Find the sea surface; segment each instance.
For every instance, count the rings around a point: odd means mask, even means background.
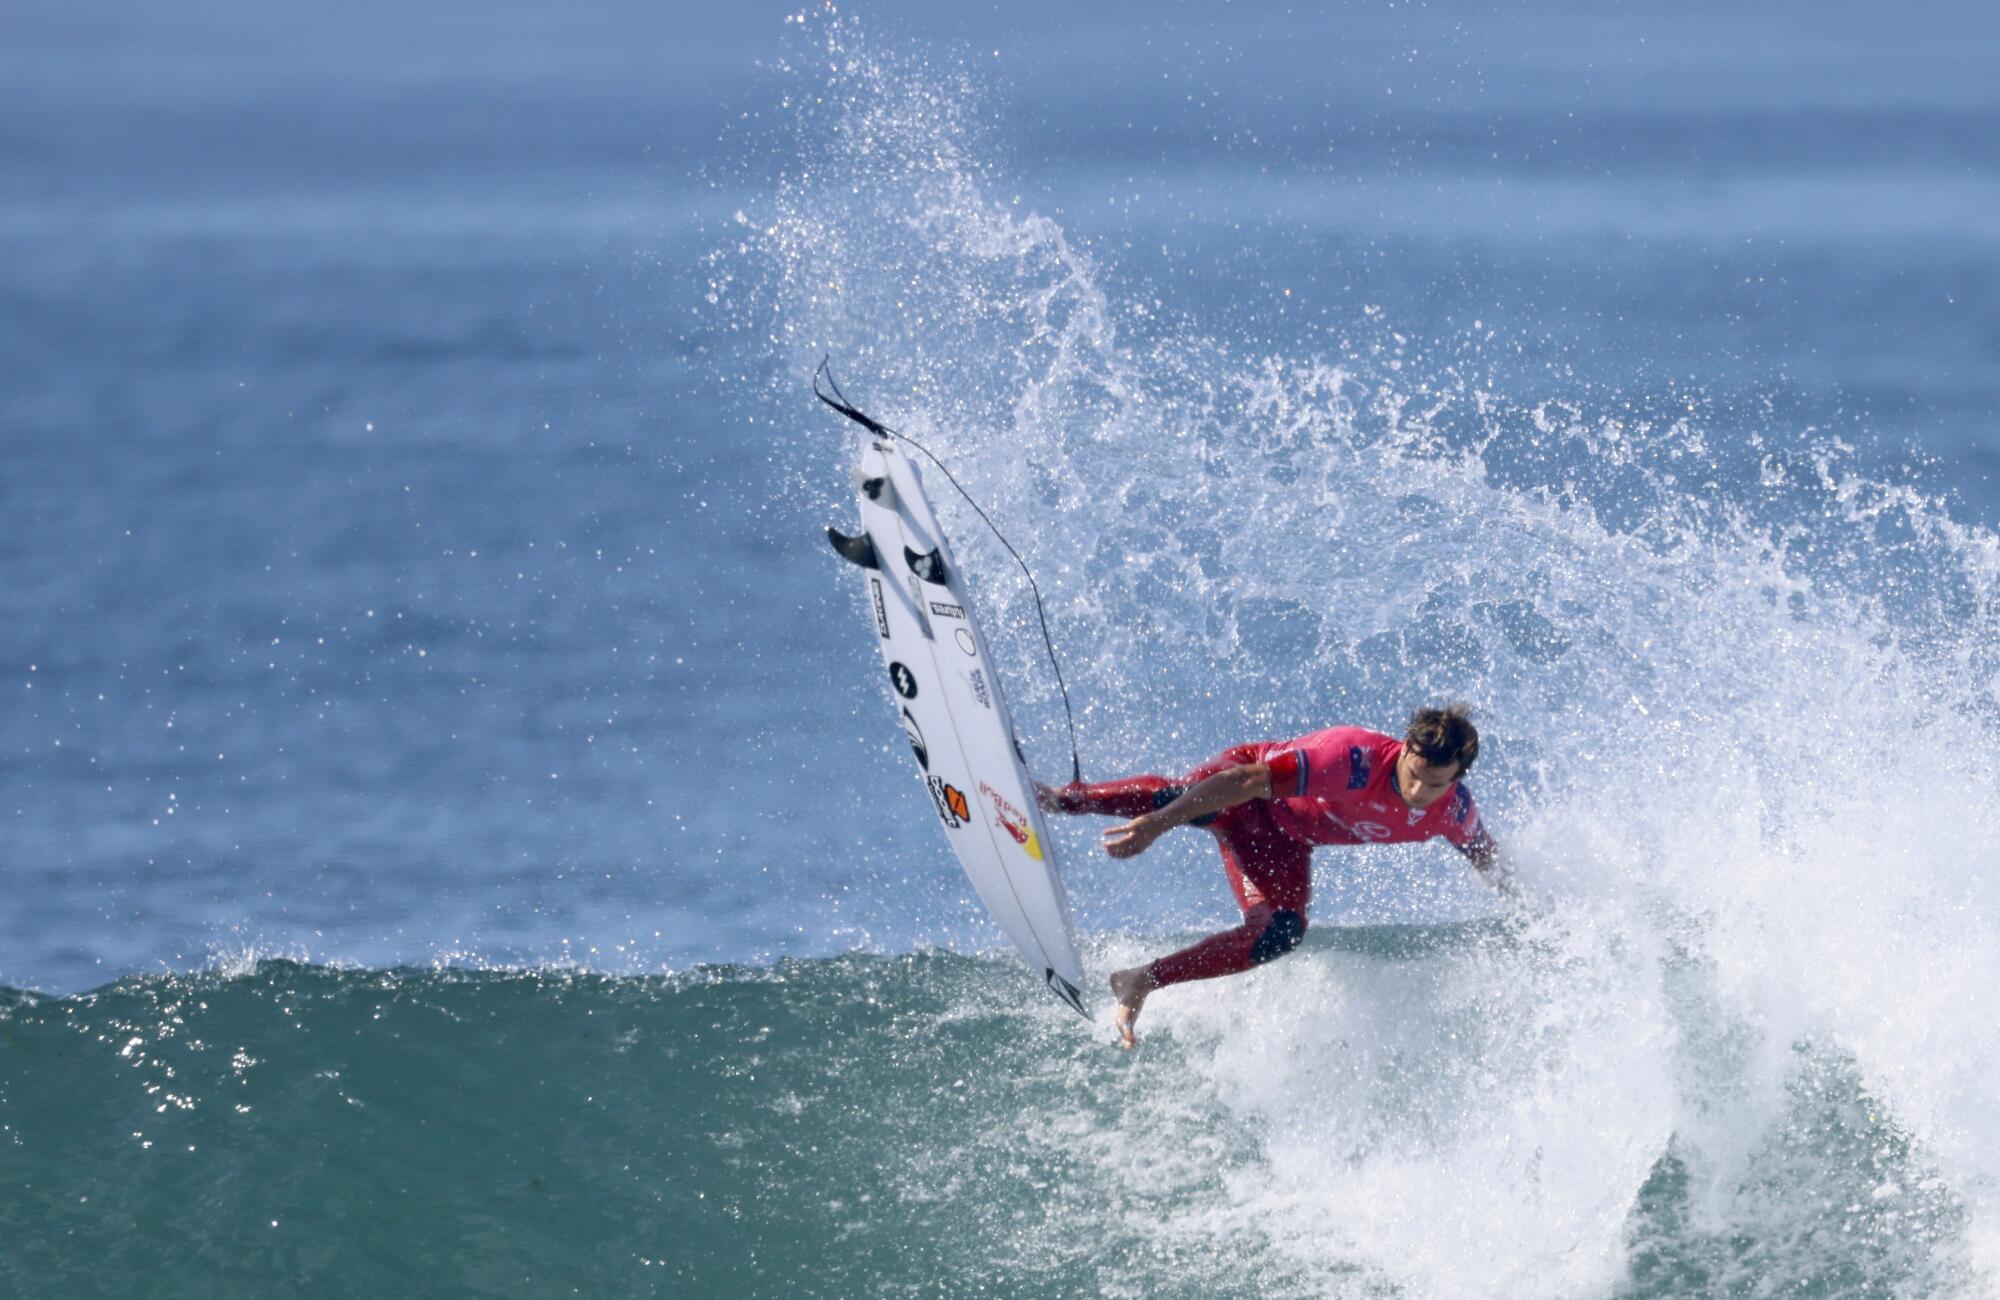
[[[2000,1297],[2000,410],[2000,12],[1985,4],[1625,4],[681,5],[106,3],[0,14],[0,1295],[1779,1297]],[[851,523],[856,434],[808,391],[823,357],[853,401],[936,451],[1034,570],[1075,710],[1085,775],[1183,771],[1226,745],[1348,722],[1395,730],[1415,704],[1468,699],[1486,738],[1471,784],[1525,885],[1509,911],[1438,845],[1321,853],[1311,934],[1285,961],[1155,998],[1131,1056],[1044,992],[979,910],[913,779],[858,590],[822,537]],[[1095,852],[1095,822],[1052,828],[1088,968],[1100,977],[1228,922],[1234,910],[1206,837],[1182,832],[1128,863]],[[967,503],[937,487],[1037,773],[1064,777],[1071,751],[1028,584]]]

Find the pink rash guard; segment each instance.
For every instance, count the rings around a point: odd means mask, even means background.
[[[1423,811],[1412,808],[1398,795],[1392,775],[1405,744],[1391,736],[1357,727],[1333,727],[1293,740],[1250,747],[1271,770],[1273,793],[1269,808],[1275,825],[1291,838],[1310,844],[1342,845],[1409,842],[1442,836],[1471,857],[1483,849],[1486,837],[1474,799],[1462,781]]]

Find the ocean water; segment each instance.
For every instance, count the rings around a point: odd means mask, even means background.
[[[2000,153],[1990,7],[1359,5],[1314,10],[1203,0],[1127,13],[1049,5],[672,8],[105,6],[8,14],[0,31],[0,1294],[650,1295],[1990,1296],[2000,1293],[2000,1040],[1986,1011],[2000,972]],[[1506,913],[1436,845],[1320,856],[1313,933],[1283,962],[1151,1001],[1132,1056],[1043,993],[983,917],[932,823],[883,697],[866,615],[820,530],[849,522],[854,432],[811,400],[806,376],[826,356],[852,399],[937,451],[1035,569],[1076,706],[1085,774],[1183,770],[1227,744],[1347,721],[1392,729],[1417,702],[1470,699],[1488,741],[1473,784],[1531,900]],[[1112,863],[1081,821],[1054,830],[1089,969],[1099,974],[1170,948],[1232,915],[1211,846],[1192,833]],[[1038,771],[1066,772],[1068,744],[1025,581],[964,503],[940,494]]]

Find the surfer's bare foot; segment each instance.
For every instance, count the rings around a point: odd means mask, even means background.
[[[1149,965],[1117,971],[1110,976],[1109,981],[1112,992],[1118,1003],[1114,1016],[1114,1023],[1119,1033],[1121,1046],[1128,1051],[1136,1047],[1135,1025],[1147,996],[1158,987]]]

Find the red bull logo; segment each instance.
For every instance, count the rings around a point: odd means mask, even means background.
[[[1045,860],[1036,835],[1026,815],[991,786],[981,781],[979,791],[993,806],[996,820],[1006,832],[1033,859],[1039,862]]]

